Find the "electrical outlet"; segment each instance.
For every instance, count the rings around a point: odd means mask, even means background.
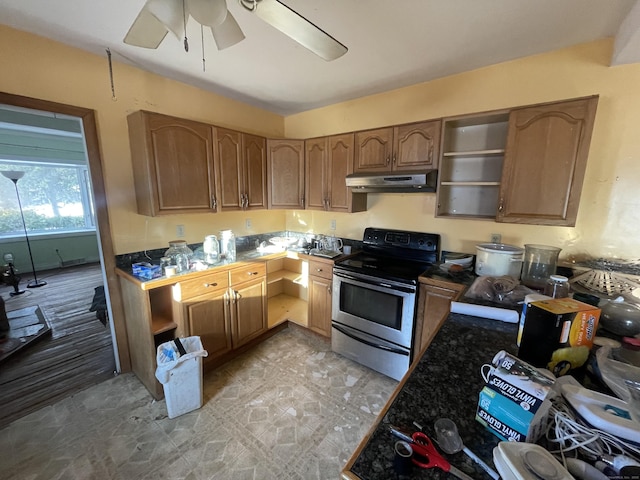
[[[331,219],[330,224],[330,229],[334,231],[336,230],[336,221],[335,219]]]
[[[501,243],[501,234],[494,233],[492,234],[491,235],[491,243]]]
[[[176,235],[178,238],[182,238],[185,236],[185,232],[184,225],[176,225]]]
[[[245,221],[246,230],[247,229],[251,229],[252,227],[251,219],[249,218],[248,217]]]

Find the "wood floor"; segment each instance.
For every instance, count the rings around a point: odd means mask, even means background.
[[[38,279],[47,281],[47,286],[27,290],[26,283],[33,277],[24,273],[20,288],[26,290],[22,295],[11,297],[12,287],[0,283],[0,294],[6,303],[6,310],[11,311],[38,304],[44,312],[51,326],[51,335],[44,337],[0,364],[0,429],[18,418],[113,376],[115,365],[110,328],[103,325],[89,309],[94,295],[94,288],[103,284],[100,263],[42,272],[38,272]]]

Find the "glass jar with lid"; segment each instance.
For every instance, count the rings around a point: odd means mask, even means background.
[[[234,262],[236,259],[236,243],[235,236],[231,230],[222,230],[219,234],[220,250],[220,254],[223,258],[229,262]]]
[[[176,271],[180,273],[188,271],[190,267],[190,262],[193,252],[188,246],[186,240],[175,240],[169,242],[170,248],[166,251],[164,256],[170,258],[172,264],[176,266]]]
[[[569,296],[570,288],[569,282],[567,277],[560,275],[551,275],[545,286],[544,294],[553,298],[564,298]]]

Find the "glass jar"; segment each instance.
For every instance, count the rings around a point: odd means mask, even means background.
[[[552,246],[532,244],[525,244],[525,249],[521,277],[522,283],[528,287],[541,290],[545,288],[547,280],[556,273],[557,262],[560,248]]]
[[[569,296],[570,288],[569,282],[567,277],[559,275],[551,275],[547,282],[544,290],[544,294],[553,298],[565,298]]]
[[[220,244],[220,256],[229,262],[234,262],[236,259],[236,245],[235,236],[231,230],[223,230],[219,232]]]
[[[214,264],[218,262],[219,258],[219,245],[217,237],[214,235],[209,235],[205,237],[203,244],[204,259],[206,263],[210,264]]]
[[[188,246],[186,241],[182,240],[169,241],[170,248],[166,251],[164,256],[170,258],[172,265],[175,265],[177,273],[180,273],[188,271],[190,267],[190,262],[193,252]]]

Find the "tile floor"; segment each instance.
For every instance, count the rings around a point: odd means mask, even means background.
[[[339,479],[339,472],[394,390],[397,382],[331,352],[329,343],[310,336],[295,328],[287,328],[238,358],[204,376],[204,404],[202,408],[173,419],[168,419],[165,400],[155,401],[132,373],[121,375],[20,419],[0,430],[0,479],[120,479],[125,480],[160,479],[183,480],[220,479]]]

